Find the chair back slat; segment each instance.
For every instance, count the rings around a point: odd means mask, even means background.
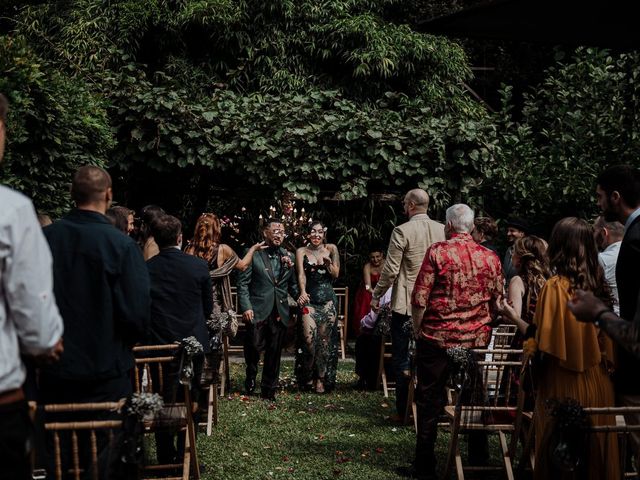
[[[91,452],[92,466],[91,470],[92,474],[92,478],[95,480],[99,480],[98,467],[98,450],[96,433],[93,428],[90,433]]]
[[[62,468],[61,451],[60,438],[59,434],[56,430],[54,433],[54,454],[55,476],[56,480],[62,480]]]
[[[88,478],[99,480],[106,477],[106,473],[101,471],[99,460],[102,456],[101,449],[113,448],[114,431],[120,431],[122,427],[122,421],[117,409],[124,404],[120,402],[104,402],[98,403],[58,404],[43,405],[36,407],[43,412],[44,422],[44,431],[50,436],[53,447],[53,458],[51,463],[53,467],[52,478],[59,480],[70,478],[77,480]],[[106,417],[115,416],[115,419],[103,419]]]
[[[78,445],[78,439],[76,429],[71,429],[72,448],[73,470],[75,480],[80,480],[80,472],[81,474],[80,465],[80,457]]]

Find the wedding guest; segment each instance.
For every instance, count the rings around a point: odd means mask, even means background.
[[[151,288],[151,307],[149,345],[164,345],[178,342],[193,335],[202,346],[205,354],[209,352],[209,342],[206,325],[206,320],[212,312],[213,304],[211,295],[212,285],[206,261],[181,252],[182,236],[182,226],[178,219],[170,215],[164,215],[157,218],[150,226],[152,234],[159,248],[159,253],[147,261]],[[157,459],[160,464],[177,464],[184,454],[184,435],[176,436],[174,432],[160,431],[155,434]],[[176,359],[166,369],[162,380],[164,401],[168,403],[184,400],[183,391],[179,386],[179,363]],[[205,355],[197,355],[192,358],[194,371],[190,389],[193,400],[198,403],[200,395],[200,379]]]
[[[27,480],[32,478],[31,455],[33,444],[32,434],[33,429],[24,388],[25,380],[25,369],[21,356],[26,355],[38,356],[49,361],[56,361],[63,352],[62,339],[63,323],[53,295],[52,258],[38,221],[31,201],[21,194],[0,184],[0,278],[0,379],[0,465],[2,478]],[[9,106],[6,97],[0,93],[0,164],[3,158],[5,144],[7,115]]]
[[[604,218],[608,222],[618,221],[624,225],[624,233],[616,264],[616,282],[619,300],[620,317],[631,322],[639,312],[637,301],[640,295],[640,237],[640,171],[636,168],[626,165],[616,165],[608,168],[599,175],[596,181],[596,190],[597,202]],[[616,367],[613,377],[618,405],[636,407],[640,406],[640,383],[637,378],[640,367],[640,360],[625,349],[618,349]],[[640,414],[625,415],[626,422],[630,424],[640,424]],[[632,435],[636,451],[640,451],[640,435],[636,431]]]
[[[128,234],[128,217],[129,213],[128,209],[121,207],[111,207],[105,212],[105,216],[107,217],[114,227],[119,230],[125,234]]]
[[[438,419],[446,402],[445,389],[449,366],[447,348],[457,346],[469,348],[486,347],[490,341],[493,310],[496,300],[503,294],[503,280],[498,255],[474,242],[470,234],[474,227],[474,213],[467,205],[457,204],[447,209],[445,232],[447,240],[435,243],[428,249],[416,280],[412,295],[412,316],[416,342],[417,385],[416,389],[417,423],[418,427],[414,462],[412,467],[396,470],[401,476],[423,479],[436,479],[435,444],[438,432]],[[469,457],[472,464],[487,460],[487,435],[470,435],[469,442]]]
[[[49,225],[53,223],[49,215],[42,213],[37,213],[37,219],[41,227],[44,227]]]
[[[285,233],[283,224],[279,220],[269,219],[265,224],[262,232],[268,248],[260,251],[258,255],[254,255],[248,268],[238,275],[237,287],[239,304],[247,330],[245,337],[244,350],[246,369],[245,390],[247,394],[254,394],[260,352],[264,350],[264,363],[261,381],[261,398],[275,401],[275,393],[278,387],[281,355],[281,351],[290,317],[288,294],[295,298],[299,297],[292,254],[282,247]]]
[[[421,189],[413,189],[406,194],[403,200],[404,212],[410,221],[394,228],[391,236],[384,266],[379,281],[373,291],[371,305],[372,309],[378,309],[380,299],[389,288],[393,287],[391,306],[392,311],[391,328],[392,350],[392,362],[396,384],[396,413],[394,420],[404,418],[407,403],[408,389],[410,378],[409,341],[411,328],[406,328],[410,321],[411,295],[415,280],[428,247],[433,243],[445,240],[444,226],[440,223],[430,219],[427,213],[429,198],[428,193]]]
[[[602,300],[598,298],[591,292],[578,289],[571,300],[567,305],[578,321],[592,323],[598,328],[602,329],[612,340],[632,354],[637,358],[640,358],[640,317],[636,312],[636,316],[631,322],[620,317],[607,306]]]
[[[337,319],[337,300],[333,287],[333,281],[339,276],[340,268],[339,252],[335,245],[325,243],[327,229],[322,222],[314,222],[310,225],[307,238],[309,243],[296,251],[296,263],[300,296],[298,302],[302,309],[300,346],[296,363],[296,375],[300,386],[310,389],[314,387],[316,394],[334,389],[337,370],[339,344],[340,338]]]
[[[262,248],[266,248],[264,242],[257,243],[250,248],[242,259],[227,245],[220,242],[221,236],[221,224],[219,218],[213,213],[203,213],[198,219],[195,226],[193,237],[185,249],[185,253],[203,259],[207,264],[212,283],[212,294],[213,310],[207,321],[207,327],[209,335],[208,342],[212,354],[206,356],[204,369],[205,375],[204,385],[218,383],[217,378],[221,360],[223,317],[228,322],[232,322],[236,319],[227,318],[234,307],[231,297],[231,287],[230,276],[233,270],[245,271],[251,263],[254,253]]]
[[[131,346],[146,339],[148,333],[150,300],[148,272],[139,249],[133,240],[114,229],[104,215],[112,200],[111,177],[104,169],[94,166],[84,166],[77,170],[72,180],[71,196],[77,206],[63,218],[43,229],[53,256],[54,292],[65,326],[65,351],[59,363],[40,369],[40,394],[44,403],[64,403],[106,401],[117,401],[131,393],[130,370],[135,366]]]
[[[514,341],[513,347],[521,348],[523,338],[530,336],[526,334],[528,329],[532,324],[536,309],[537,299],[542,288],[551,275],[547,253],[547,243],[539,237],[531,235],[517,239],[513,246],[513,264],[517,272],[508,285],[507,298],[518,318],[505,317],[506,320],[517,325],[519,332]]]
[[[165,214],[164,210],[160,207],[156,205],[146,205],[141,211],[141,224],[139,233],[140,237],[138,240],[142,249],[144,261],[146,261],[159,253],[159,249],[151,233],[150,227],[154,220]]]
[[[559,221],[553,228],[548,249],[551,268],[556,274],[548,280],[539,295],[535,316],[537,350],[542,360],[538,367],[535,415],[536,465],[534,475],[536,479],[558,478],[560,474],[549,457],[547,445],[554,425],[545,409],[546,400],[572,398],[585,407],[614,407],[613,385],[608,374],[609,364],[613,360],[611,340],[592,324],[578,322],[566,305],[577,289],[590,291],[611,305],[611,299],[602,268],[598,263],[597,250],[591,227],[586,221],[570,217]],[[590,448],[581,478],[599,479],[619,477],[619,462],[610,460],[618,458],[616,437],[605,438],[605,434],[598,434]],[[593,425],[614,425],[616,420],[610,416],[599,415],[592,417]]]
[[[472,232],[473,239],[482,246],[491,250],[495,253],[498,254],[497,248],[494,246],[493,242],[498,233],[498,226],[494,219],[490,217],[476,217],[474,221],[474,229]]]
[[[135,227],[134,218],[134,212],[128,208],[122,205],[118,205],[109,209],[118,212],[118,214],[126,219],[126,228],[123,230],[125,234],[131,236],[134,231]]]
[[[362,281],[357,290],[354,299],[354,307],[352,317],[351,330],[356,337],[360,331],[360,320],[369,313],[371,307],[372,293],[375,288],[380,277],[381,271],[384,265],[384,253],[381,248],[373,247],[369,253],[369,259],[363,267],[362,276]]]
[[[620,314],[618,292],[616,278],[616,267],[618,256],[624,233],[624,225],[618,221],[606,222],[602,216],[599,216],[594,223],[594,233],[597,246],[600,251],[599,256],[599,260],[604,270],[606,279],[610,287],[614,302],[614,310],[616,314]]]
[[[509,285],[511,278],[518,273],[512,261],[513,245],[517,239],[526,236],[529,230],[529,225],[523,218],[513,217],[508,220],[506,234],[507,240],[510,245],[506,250],[502,264],[503,272],[505,279],[506,285]]]
[[[359,335],[356,340],[355,349],[355,371],[359,378],[357,388],[363,390],[375,390],[377,386],[379,370],[381,349],[381,344],[384,339],[383,335],[388,328],[391,314],[391,299],[392,289],[390,288],[380,300],[380,307],[378,311],[370,310],[360,321],[361,326]]]

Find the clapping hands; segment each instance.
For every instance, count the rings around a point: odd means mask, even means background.
[[[496,307],[498,311],[508,323],[516,324],[519,319],[519,316],[516,311],[510,303],[505,297],[501,296],[496,301]]]

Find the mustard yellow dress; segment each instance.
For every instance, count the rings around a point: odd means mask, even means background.
[[[607,365],[613,354],[612,341],[592,324],[578,322],[567,307],[567,302],[572,297],[570,281],[565,277],[555,276],[547,281],[539,296],[534,321],[537,327],[536,338],[538,350],[544,352],[546,359],[542,362],[537,383],[537,391],[534,420],[536,440],[536,462],[535,479],[564,478],[577,478],[577,472],[560,476],[557,471],[552,471],[553,466],[548,456],[548,440],[551,428],[550,419],[545,410],[545,401],[554,398],[561,400],[572,397],[584,407],[615,407],[613,385],[607,373]],[[590,450],[586,456],[588,463],[588,479],[619,479],[618,445],[615,435],[597,434],[590,438]],[[610,415],[590,416],[594,425],[615,425],[615,418]]]

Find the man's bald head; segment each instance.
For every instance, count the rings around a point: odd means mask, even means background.
[[[78,208],[89,207],[93,207],[103,213],[107,210],[111,201],[111,189],[112,183],[110,175],[102,168],[95,166],[83,166],[78,169],[74,175],[71,188],[71,196]]]
[[[411,189],[405,196],[403,202],[404,207],[406,215],[411,218],[414,214],[426,213],[428,207],[429,201],[429,196],[425,190],[421,189]]]

